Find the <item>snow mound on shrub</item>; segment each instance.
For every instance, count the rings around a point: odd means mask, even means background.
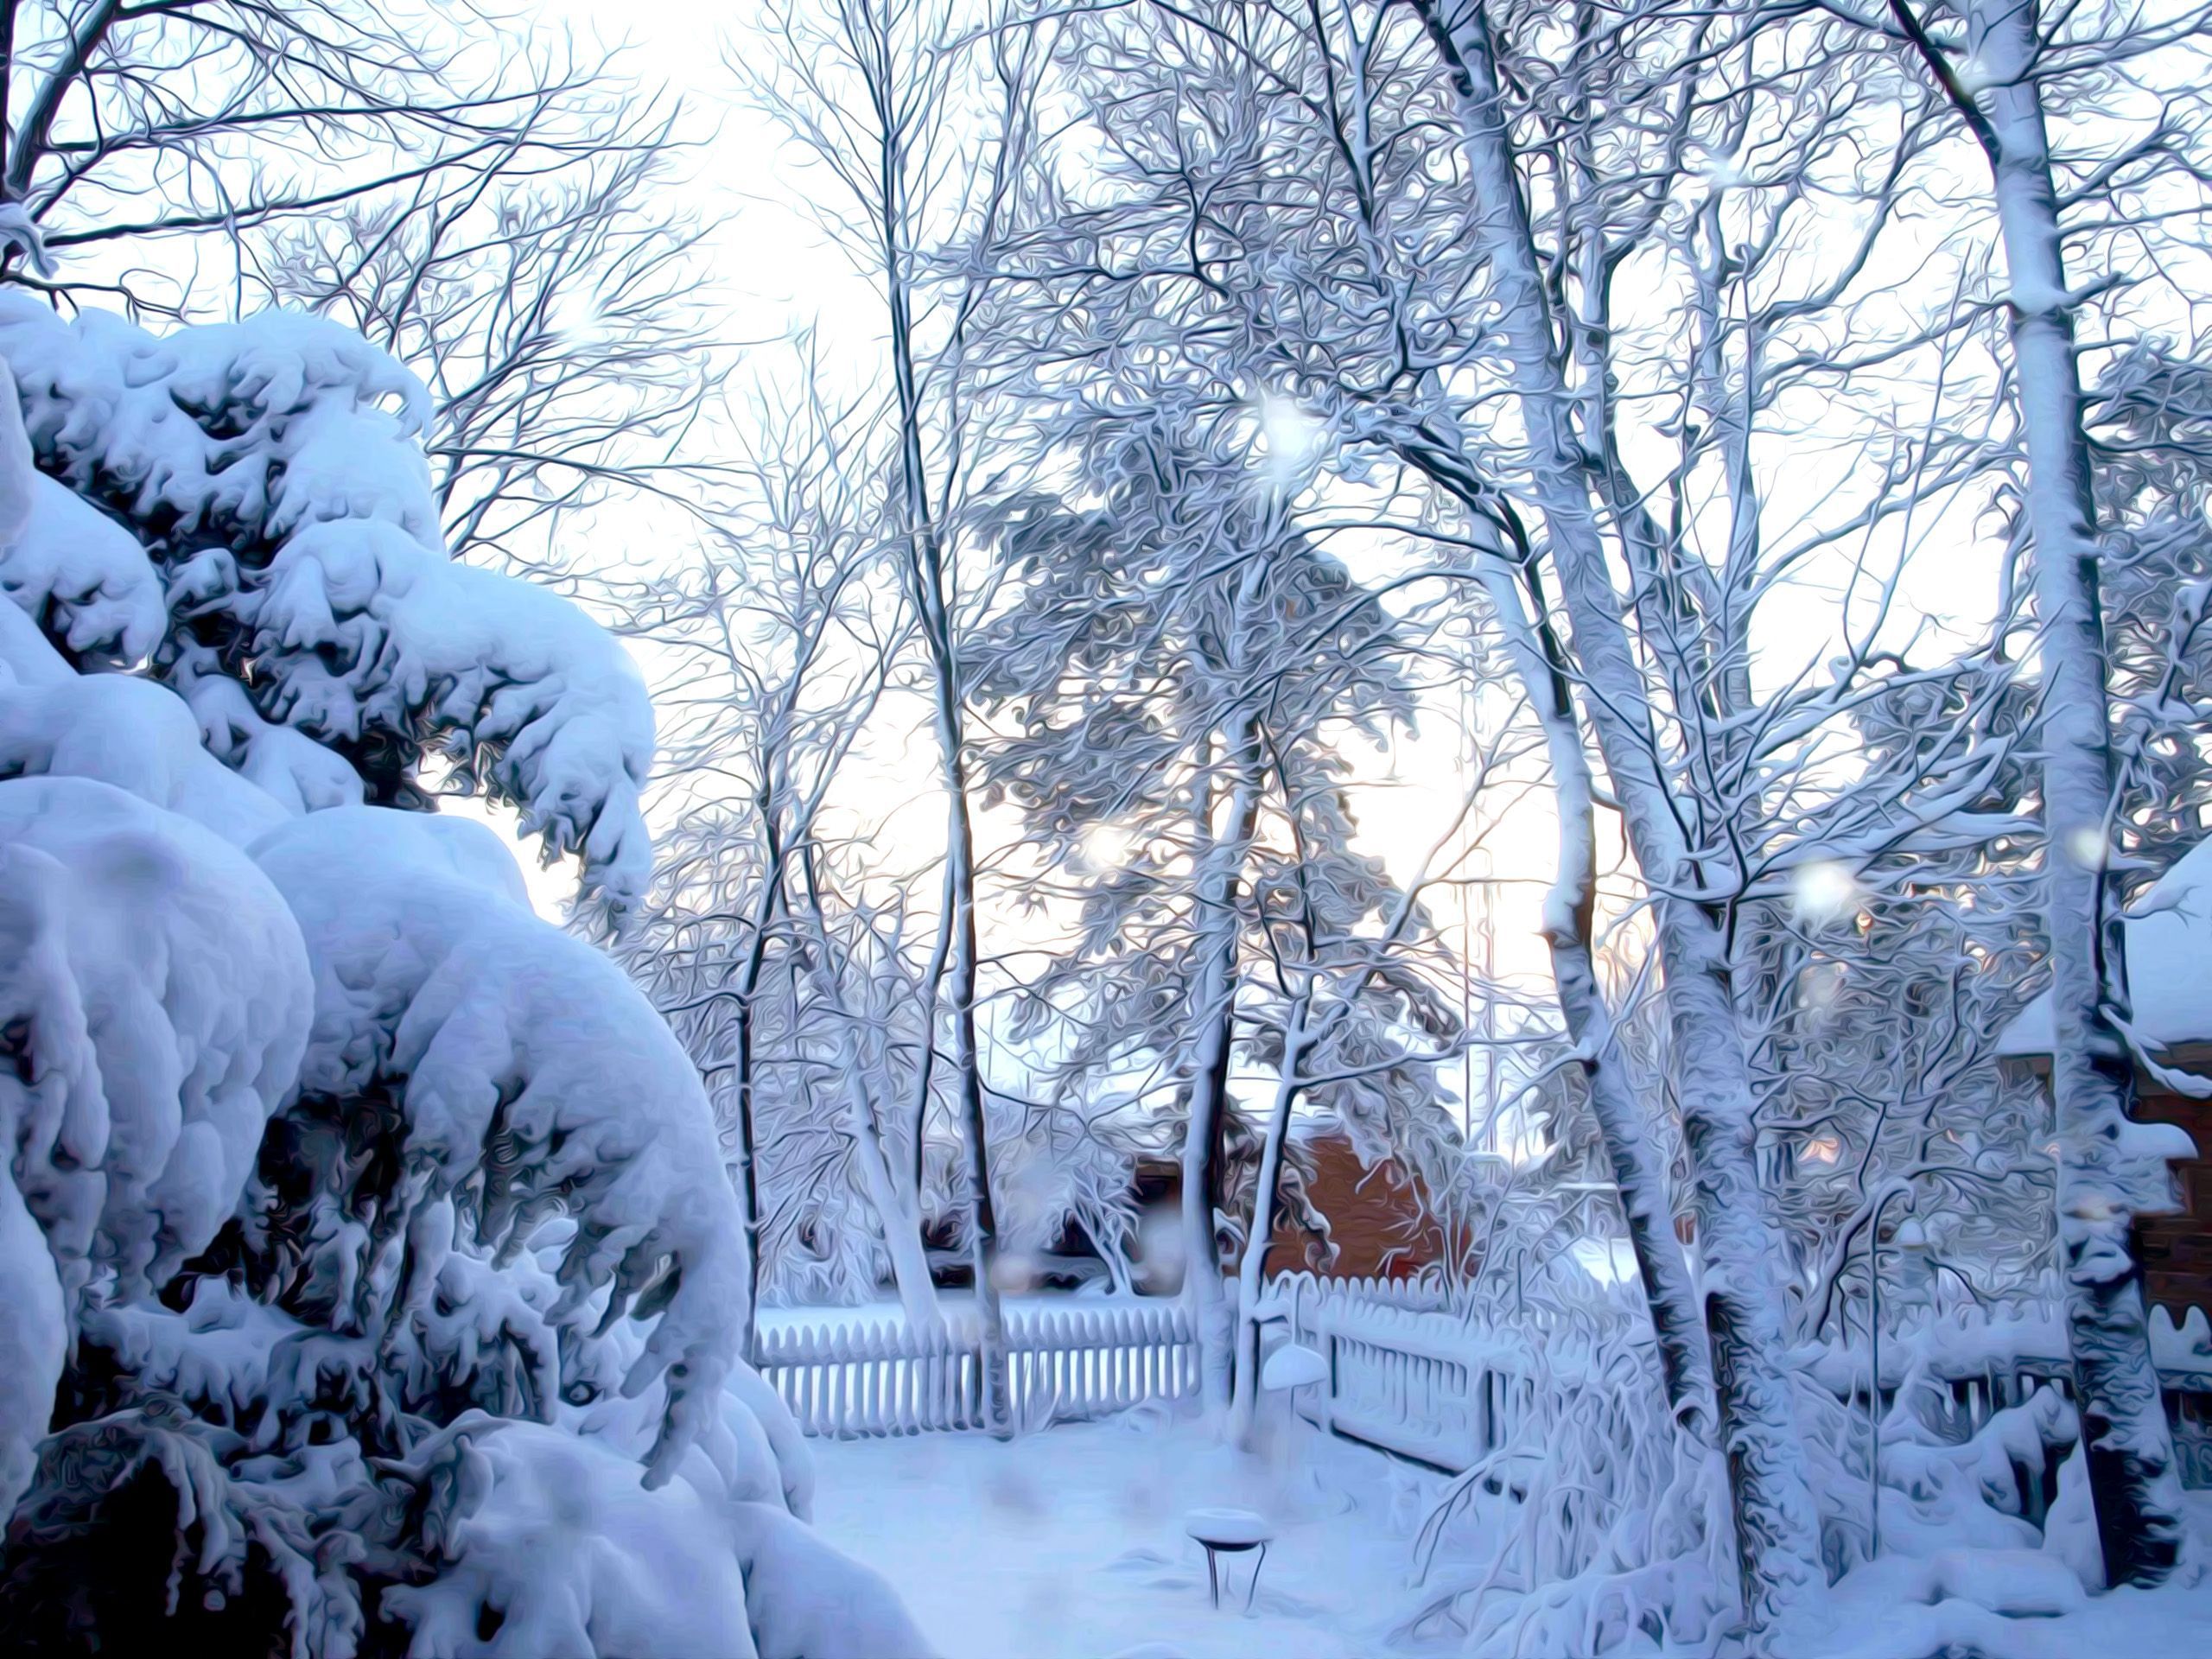
[[[626,651],[566,601],[524,582],[454,563],[444,546],[419,435],[428,418],[427,394],[411,375],[357,335],[327,320],[282,312],[156,336],[111,315],[88,311],[69,323],[29,296],[0,293],[0,352],[20,396],[0,395],[0,588],[74,652],[139,663],[161,645],[175,613],[214,645],[183,651],[162,671],[194,682],[227,677],[258,718],[327,745],[397,740],[411,749],[426,723],[443,732],[465,782],[482,782],[518,805],[550,857],[581,855],[586,887],[621,907],[638,899],[651,875],[651,846],[638,804],[655,747],[652,703]],[[221,755],[270,779],[303,775],[270,745],[251,741]]]
[[[197,826],[108,785],[75,778],[24,778],[0,784],[0,843],[10,864],[1,897],[17,948],[7,982],[7,1022],[22,1031],[30,1081],[0,1081],[21,1167],[35,1173],[30,1205],[62,1262],[81,1258],[124,1300],[148,1294],[212,1240],[244,1185],[267,1121],[293,1084],[307,1033],[311,982],[298,927],[270,884],[241,853]]]
[[[380,1087],[399,1106],[405,1195],[367,1239],[357,1283],[377,1284],[377,1257],[421,1207],[449,1198],[466,1217],[473,1240],[505,1255],[525,1243],[540,1221],[565,1213],[576,1227],[556,1268],[563,1294],[548,1317],[556,1324],[580,1320],[594,1293],[605,1292],[601,1332],[626,1311],[658,1320],[620,1385],[631,1395],[666,1377],[666,1411],[649,1461],[649,1480],[664,1483],[703,1427],[734,1363],[747,1292],[743,1233],[701,1083],[683,1049],[634,985],[601,952],[535,917],[518,901],[512,860],[482,826],[373,807],[315,813],[282,826],[253,850],[301,923],[315,975],[315,1020],[301,1073],[302,1096],[346,1098]],[[435,1273],[438,1252],[424,1249],[416,1270]]]
[[[49,1421],[68,1343],[68,1325],[60,1283],[42,1233],[26,1205],[11,1169],[0,1160],[0,1512],[11,1511],[31,1484],[37,1446]],[[0,949],[13,943],[0,933]],[[8,872],[0,863],[0,880]]]
[[[718,1499],[683,1480],[657,1491],[640,1488],[629,1465],[603,1441],[475,1414],[461,1419],[407,1460],[409,1478],[436,1497],[426,1535],[435,1540],[442,1570],[433,1585],[388,1591],[385,1605],[414,1631],[414,1652],[462,1659],[640,1654],[703,1659],[927,1659],[929,1648],[880,1576],[842,1556],[777,1505]]]
[[[168,610],[161,579],[136,537],[60,485],[34,473],[29,511],[0,563],[0,592],[64,640],[73,652],[137,664],[149,656],[167,632]],[[13,390],[0,378],[0,397]]]
[[[91,1300],[143,1297],[209,1243],[235,1205],[269,1118],[293,1083],[307,1033],[311,988],[299,931],[270,885],[242,854],[193,824],[102,783],[38,777],[0,783],[0,1027],[11,1064],[0,1068],[0,1141],[12,1154],[0,1176],[0,1379],[6,1398],[0,1438],[0,1507],[12,1508],[30,1478],[31,1452],[49,1418],[74,1315]]]
[[[290,817],[277,800],[222,764],[201,745],[200,726],[188,705],[168,689],[130,675],[69,675],[49,683],[0,687],[0,773],[65,776],[101,782],[175,813],[241,848]]]

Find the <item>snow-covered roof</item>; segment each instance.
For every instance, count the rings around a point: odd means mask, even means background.
[[[2136,904],[2123,922],[2129,993],[2136,1029],[2161,1049],[2212,1041],[2212,841],[2206,841],[2179,860]],[[2008,1058],[2048,1056],[2054,1045],[2053,1017],[2048,992],[2029,1005],[1999,1036],[1997,1052]]]
[[[1294,1112],[1288,1127],[1289,1136],[1294,1142],[1306,1143],[1322,1139],[1346,1137],[1345,1126],[1339,1114],[1332,1109],[1322,1109]]]

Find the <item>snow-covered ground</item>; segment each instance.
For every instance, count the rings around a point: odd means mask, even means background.
[[[2056,1584],[2031,1552],[1960,1550],[1926,1560],[1890,1557],[1846,1579],[1825,1611],[1825,1633],[1809,1637],[1819,1659],[1929,1659],[1935,1656],[1973,1655],[1983,1659],[2190,1659],[2212,1651],[2212,1582],[2187,1583],[2188,1572],[2155,1592],[2126,1588],[2092,1597],[2080,1593],[2078,1585]],[[2190,1493],[2189,1512],[2200,1554],[2212,1541],[2212,1494]],[[1992,1606],[2018,1609],[2009,1618],[1993,1614]]]
[[[976,1434],[817,1443],[816,1528],[829,1541],[887,1576],[939,1653],[963,1659],[1370,1659],[1453,1651],[1448,1637],[1408,1638],[1396,1632],[1423,1598],[1413,1586],[1414,1541],[1438,1478],[1361,1448],[1304,1430],[1295,1443],[1301,1474],[1281,1457],[1244,1461],[1221,1449],[1201,1423],[1155,1412],[1046,1431],[1003,1444]],[[2212,1651],[2212,1582],[2093,1597],[2069,1591],[2048,1562],[2018,1550],[1891,1559],[1846,1581],[1815,1628],[1797,1632],[1822,1659],[1925,1659],[1935,1653],[1972,1652],[1994,1659],[2152,1659]],[[1276,1525],[1253,1610],[1244,1608],[1249,1556],[1226,1558],[1223,1605],[1210,1605],[1203,1553],[1182,1531],[1189,1510],[1221,1504],[1259,1510]],[[2200,1548],[2212,1548],[2212,1495],[2190,1495]],[[2038,1617],[1998,1617],[1987,1609],[2033,1603]],[[1535,1651],[1526,1659],[1573,1659]]]
[[[1201,1423],[1151,1414],[1056,1428],[1002,1444],[978,1435],[938,1435],[842,1443],[817,1442],[816,1527],[830,1541],[887,1574],[939,1651],[959,1659],[1350,1659],[1412,1649],[1389,1642],[1389,1629],[1407,1610],[1413,1539],[1436,1480],[1373,1452],[1304,1432],[1296,1443],[1309,1475],[1289,1475],[1282,1460],[1242,1462],[1218,1447]],[[1181,1529],[1189,1510],[1227,1505],[1260,1510],[1276,1524],[1252,1611],[1244,1609],[1251,1555],[1224,1557],[1227,1580],[1219,1610],[1210,1605],[1203,1551]]]

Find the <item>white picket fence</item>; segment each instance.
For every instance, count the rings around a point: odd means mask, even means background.
[[[971,1316],[918,1331],[895,1321],[764,1328],[756,1342],[756,1365],[809,1435],[844,1440],[982,1427],[982,1359],[978,1330]],[[1197,1390],[1197,1352],[1184,1310],[1165,1301],[1156,1306],[1012,1309],[1007,1312],[1007,1395],[1014,1421],[1027,1427],[1096,1418],[1154,1400],[1179,1398]]]
[[[1511,1437],[1537,1402],[1525,1341],[1547,1339],[1554,1321],[1533,1319],[1523,1334],[1485,1341],[1432,1287],[1398,1279],[1325,1279],[1302,1272],[1274,1279],[1266,1294],[1270,1343],[1287,1336],[1322,1351],[1331,1364],[1332,1385],[1295,1402],[1303,1414],[1335,1433],[1455,1472]],[[919,1332],[894,1319],[764,1327],[756,1339],[756,1365],[810,1436],[852,1439],[982,1427],[980,1346],[972,1314]],[[1148,1401],[1180,1399],[1198,1392],[1199,1363],[1186,1313],[1178,1302],[1007,1310],[1008,1393],[1014,1420],[1027,1427],[1103,1416]]]
[[[1591,1370],[1575,1321],[1531,1308],[1509,1329],[1491,1327],[1445,1307],[1441,1295],[1403,1282],[1334,1281],[1300,1273],[1274,1281],[1260,1312],[1270,1328],[1323,1354],[1330,1381],[1297,1402],[1301,1414],[1330,1431],[1455,1473],[1511,1440],[1545,1405],[1539,1390],[1623,1386],[1618,1370],[1607,1381]],[[2053,1315],[2005,1316],[1967,1309],[1923,1315],[1885,1336],[1882,1386],[1885,1405],[1916,1370],[1936,1387],[1936,1423],[1948,1436],[1965,1440],[1999,1410],[2022,1403],[2047,1383],[2071,1395],[2071,1369],[2063,1324]],[[2197,1307],[2177,1324],[2163,1306],[2151,1311],[2151,1344],[2176,1431],[2177,1451],[2185,1485],[2212,1489],[2212,1321]],[[1814,1374],[1842,1399],[1866,1400],[1867,1351],[1864,1342],[1810,1356]]]
[[[1548,1309],[1495,1329],[1450,1308],[1435,1288],[1405,1281],[1328,1279],[1301,1272],[1271,1281],[1259,1310],[1268,1344],[1295,1340],[1324,1356],[1328,1383],[1300,1390],[1295,1409],[1326,1431],[1454,1473],[1541,1425],[1542,1390],[1621,1386],[1618,1368],[1608,1380],[1582,1370],[1585,1343],[1574,1323]],[[919,1332],[894,1320],[765,1328],[757,1339],[757,1365],[809,1435],[845,1439],[982,1427],[980,1346],[971,1315]],[[1090,1419],[1198,1391],[1198,1358],[1186,1314],[1179,1303],[1007,1310],[1007,1391],[1014,1421],[1026,1427]],[[1918,1364],[1949,1398],[1938,1405],[1947,1432],[1962,1439],[2047,1382],[2071,1391],[2063,1330],[2054,1318],[1989,1316],[1953,1310],[1885,1336],[1882,1383],[1885,1402]],[[2185,1484],[2212,1487],[2212,1326],[2200,1308],[2177,1325],[2162,1309],[2152,1312],[2152,1348],[2175,1418]],[[1813,1357],[1813,1371],[1843,1400],[1866,1397],[1865,1344]]]

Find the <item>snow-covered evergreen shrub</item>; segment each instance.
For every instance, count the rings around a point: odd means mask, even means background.
[[[805,1529],[812,1480],[795,1426],[737,1351],[746,1294],[744,1238],[697,1073],[639,992],[598,951],[532,914],[512,857],[480,827],[364,801],[423,804],[409,779],[423,743],[436,735],[616,906],[640,891],[652,861],[636,801],[653,741],[644,686],[620,646],[557,598],[446,557],[414,439],[423,391],[380,353],[331,324],[285,315],[155,338],[108,317],[66,324],[21,296],[0,295],[1,588],[0,854],[0,1624],[20,1651],[184,1649],[346,1659],[359,1654],[835,1656],[922,1650],[889,1590]]]
[[[141,664],[187,697],[218,758],[267,775],[304,751],[281,737],[257,753],[272,728],[309,737],[352,766],[373,799],[412,803],[411,771],[426,735],[441,734],[462,772],[518,804],[550,855],[582,854],[587,885],[626,904],[650,878],[651,851],[638,803],[654,747],[652,713],[641,678],[620,646],[568,604],[523,581],[453,563],[442,543],[426,464],[416,438],[429,413],[422,385],[382,353],[328,320],[283,313],[156,337],[105,313],[88,312],[69,324],[29,296],[0,292],[0,353],[13,372],[38,474],[0,507],[0,527],[14,527],[0,585],[78,656]],[[322,789],[340,775],[323,761]]]

